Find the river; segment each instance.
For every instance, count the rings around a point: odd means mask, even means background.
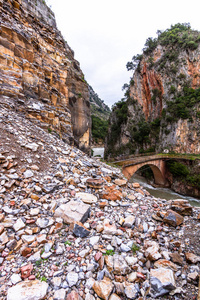
[[[187,199],[190,203],[192,206],[196,206],[200,207],[200,199],[198,199],[188,196],[184,196],[177,193],[168,188],[155,188],[149,184],[148,184],[146,179],[139,175],[135,174],[131,177],[130,182],[138,182],[142,186],[152,195],[156,198],[167,199],[165,200],[182,199]]]
[[[97,148],[92,148],[93,153],[93,157],[98,156],[96,157],[101,156],[99,157],[104,158],[104,148],[102,147],[95,147]]]
[[[167,199],[165,200],[182,199],[187,199],[193,207],[194,206],[200,207],[200,199],[198,199],[188,196],[184,196],[177,193],[168,188],[155,188],[149,184],[148,184],[146,179],[140,175],[134,174],[130,180],[130,182],[137,182],[147,190],[150,194],[156,198]],[[102,159],[104,156],[104,148],[100,147],[98,148],[93,148],[93,156],[100,156]]]

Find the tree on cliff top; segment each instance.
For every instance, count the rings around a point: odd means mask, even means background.
[[[157,33],[158,37],[156,38],[149,37],[146,41],[145,43],[145,47],[143,49],[143,53],[146,55],[151,55],[158,45],[164,46],[168,49],[176,49],[178,52],[182,50],[194,50],[198,48],[198,45],[200,41],[200,34],[197,30],[192,30],[190,24],[188,23],[178,23],[174,25],[173,25],[168,29],[164,31],[162,31],[158,30]],[[126,66],[128,71],[132,71],[139,70],[140,68],[140,63],[143,57],[142,53],[137,55],[133,56],[132,61],[128,62]]]

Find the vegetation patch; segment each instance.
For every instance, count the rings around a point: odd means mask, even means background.
[[[106,120],[100,119],[99,117],[92,115],[92,136],[95,141],[98,142],[98,139],[100,139],[104,141],[108,131],[108,121]]]

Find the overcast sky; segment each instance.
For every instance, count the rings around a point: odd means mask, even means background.
[[[200,4],[199,0],[192,0],[188,1],[178,0],[169,0],[167,1],[159,0],[79,0],[45,0],[52,9],[55,14],[58,27],[68,44],[75,52],[75,57],[80,63],[81,68],[88,82],[99,96],[107,105],[111,106],[123,97],[122,87],[124,83],[128,83],[132,73],[126,70],[126,63],[135,55],[141,53],[145,42],[148,37],[156,37],[157,30],[164,30],[177,23],[190,23],[192,28],[200,31]]]

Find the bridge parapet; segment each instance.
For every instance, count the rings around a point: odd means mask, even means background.
[[[122,166],[122,171],[125,176],[129,179],[132,177],[137,170],[146,165],[149,165],[153,172],[154,176],[155,183],[162,186],[166,186],[167,182],[166,181],[166,160],[172,159],[177,160],[190,160],[199,159],[198,157],[186,155],[174,155],[174,156],[170,154],[154,154],[156,155],[130,157],[127,159],[119,161],[115,161],[115,164]]]

